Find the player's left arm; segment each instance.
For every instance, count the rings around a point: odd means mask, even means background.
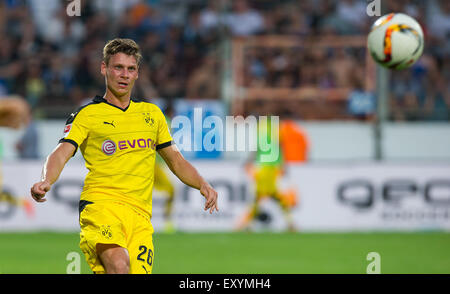
[[[167,147],[158,150],[159,153],[164,160],[167,164],[170,169],[182,182],[189,186],[199,190],[206,200],[204,210],[209,210],[211,214],[214,210],[218,211],[218,207],[217,200],[218,194],[212,187],[198,172],[182,155],[178,148],[174,144]]]

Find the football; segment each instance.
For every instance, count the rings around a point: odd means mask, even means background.
[[[413,65],[419,58],[422,54],[424,47],[424,38],[422,29],[420,25],[415,19],[408,15],[401,13],[391,13],[381,17],[374,22],[369,33],[367,43],[370,54],[377,63],[385,67],[392,69],[399,70],[407,68]]]

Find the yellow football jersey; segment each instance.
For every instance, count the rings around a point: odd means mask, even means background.
[[[156,151],[172,145],[172,138],[163,113],[157,106],[151,103],[131,100],[129,106],[123,109],[107,102],[102,96],[96,96],[92,102],[80,108],[69,117],[64,128],[64,137],[59,141],[73,144],[83,155],[88,172],[80,198],[87,201],[106,200],[116,200],[125,202],[138,207],[151,215],[155,159]]]

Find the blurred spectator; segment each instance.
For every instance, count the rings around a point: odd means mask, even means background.
[[[47,22],[47,28],[42,36],[44,40],[57,47],[60,53],[66,56],[72,56],[77,54],[80,45],[85,35],[85,29],[84,24],[79,18],[73,17],[68,16],[66,12],[66,7],[62,7],[56,11],[55,16],[50,18]]]
[[[362,1],[356,0],[342,0],[337,2],[337,9],[336,7],[337,16],[344,22],[348,24],[349,31],[346,33],[362,33],[364,27],[369,19],[366,10],[367,3]]]
[[[16,89],[16,79],[21,72],[23,67],[19,57],[18,53],[15,49],[16,43],[10,38],[7,36],[2,39],[2,46],[0,46],[0,87],[3,93],[4,92],[10,93]]]
[[[389,1],[385,3],[387,7],[386,11],[397,13],[405,13],[415,18],[417,18],[421,15],[419,15],[419,10],[418,6],[413,4],[411,0],[398,0],[396,1]],[[419,1],[414,1],[417,2]]]
[[[263,50],[259,50],[256,48],[249,48],[246,53],[245,63],[246,61],[245,68],[246,70],[244,79],[245,79],[244,84],[250,86],[254,87],[258,85],[262,86],[266,84],[266,80],[268,73],[268,69],[266,64],[265,55]]]
[[[391,74],[390,85],[390,94],[391,92],[390,101],[391,101],[390,106],[391,110],[392,118],[397,121],[401,121],[409,119],[416,119],[419,104],[416,96],[412,89],[414,85],[409,71],[400,71],[392,76]]]
[[[321,3],[312,14],[312,21],[311,26],[317,29],[317,34],[323,34],[326,32],[331,32],[334,34],[347,34],[353,30],[350,23],[343,20],[336,10],[336,8],[338,5],[336,1],[328,0],[322,0]]]
[[[160,66],[165,54],[164,49],[164,45],[159,35],[153,32],[148,32],[144,35],[140,45],[142,51],[144,62],[142,63],[150,67],[150,69],[154,70]]]
[[[80,55],[76,62],[77,62],[74,66],[74,85],[76,85],[85,91],[93,89],[102,92],[104,91],[104,78],[100,72],[100,65],[102,60],[102,56],[98,54],[103,49],[101,49],[104,45],[102,41],[98,41],[98,43],[93,42],[93,44],[85,44],[80,53]],[[96,46],[98,51],[98,52],[94,53]]]
[[[349,95],[347,108],[350,115],[357,119],[362,120],[367,120],[373,118],[376,110],[376,103],[374,93],[365,90],[360,76],[353,75],[352,80],[352,90]]]
[[[201,24],[200,15],[199,11],[195,10],[193,10],[188,16],[188,20],[184,28],[183,29],[182,28],[184,41],[188,43],[195,43],[201,45],[202,33],[203,35],[206,31],[202,26]]]
[[[450,104],[449,77],[449,54],[446,57],[435,62],[431,62],[428,64],[427,73],[428,78],[425,85],[426,89],[425,94],[426,96],[424,104],[426,119],[433,120],[450,120]]]
[[[48,91],[48,95],[50,95],[61,100],[66,98],[70,93],[70,91],[73,85],[73,71],[72,67],[68,64],[63,56],[56,55],[50,62],[50,64],[46,71],[42,75],[42,77],[45,82],[46,86],[49,90]]]
[[[187,87],[186,98],[200,98],[213,99],[216,97],[220,97],[220,83],[218,68],[218,62],[217,57],[213,54],[211,54],[204,58],[201,66],[196,70],[193,73],[187,82]]]
[[[264,18],[264,33],[271,35],[279,34],[305,36],[308,34],[308,27],[306,13],[305,11],[301,9],[299,3],[291,2],[280,2],[280,3],[271,7],[263,12]]]
[[[42,36],[48,36],[49,34],[48,32],[51,28],[49,24],[53,19],[57,12],[57,11],[61,9],[63,1],[46,1],[45,5],[42,5],[42,0],[27,0],[27,6],[30,11],[38,31],[38,34]],[[26,8],[25,6],[21,9]]]
[[[363,61],[359,60],[356,60],[354,55],[350,53],[348,49],[340,47],[342,48],[337,48],[333,51],[334,55],[332,59],[328,62],[328,66],[333,75],[335,79],[336,87],[347,88],[352,86],[353,79],[352,81],[353,76],[359,76],[361,77],[365,74],[362,72],[363,68],[357,65]]]
[[[122,15],[124,11],[125,11],[131,7],[143,1],[139,0],[106,0],[108,1],[102,0],[89,0],[94,2],[96,7],[97,11],[103,11],[108,13],[110,19],[116,19]],[[41,1],[39,0],[34,0],[37,1]]]
[[[224,0],[208,0],[205,8],[201,10],[199,17],[199,25],[201,30],[205,33],[209,33],[214,30],[218,29],[221,24],[221,5],[223,5]]]
[[[247,0],[233,0],[232,8],[232,12],[226,17],[226,24],[230,30],[233,36],[239,36],[243,37],[256,34],[262,32],[264,28],[264,20],[260,12],[250,8]]]
[[[42,71],[39,59],[35,58],[31,58],[27,64],[26,69],[24,73],[24,81],[23,81],[25,93],[23,93],[27,101],[33,108],[37,106],[41,101],[43,97],[46,93],[46,87],[45,82],[42,77]]]
[[[139,29],[144,33],[149,31],[154,32],[160,35],[163,39],[169,32],[171,25],[169,18],[158,9],[155,6],[151,7],[147,6],[140,4],[142,5],[137,5],[131,9],[132,13],[131,18],[139,20],[141,17],[142,21],[139,24]]]
[[[26,117],[26,128],[24,133],[21,138],[17,141],[15,146],[18,153],[20,159],[36,159],[40,158],[39,151],[39,139],[38,128],[33,118],[33,114],[32,113],[30,108]]]
[[[450,49],[450,1],[446,0],[437,0],[429,2],[429,17],[427,22],[429,29],[429,33],[431,36],[431,42],[435,46],[431,49],[441,56],[445,54],[449,55]]]
[[[161,97],[160,96],[158,92],[156,88],[153,84],[151,80],[151,74],[150,70],[148,66],[142,66],[140,69],[139,75],[139,79],[136,81],[135,90],[137,93],[136,97],[142,97],[143,100],[148,100]]]

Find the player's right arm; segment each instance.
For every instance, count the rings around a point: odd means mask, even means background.
[[[42,172],[41,180],[33,185],[31,189],[31,195],[34,200],[38,202],[46,202],[45,195],[50,189],[52,185],[58,178],[68,160],[71,158],[76,150],[75,146],[72,144],[67,142],[63,142],[57,145],[57,146],[47,158],[44,165]]]
[[[64,137],[60,140],[58,145],[46,159],[42,172],[41,181],[35,183],[31,189],[31,195],[34,200],[38,202],[42,202],[46,201],[45,196],[46,192],[48,192],[53,184],[58,178],[68,160],[72,157],[88,135],[90,126],[91,124],[88,117],[84,111],[82,111],[87,105],[81,107],[69,116],[69,117],[64,128]]]

